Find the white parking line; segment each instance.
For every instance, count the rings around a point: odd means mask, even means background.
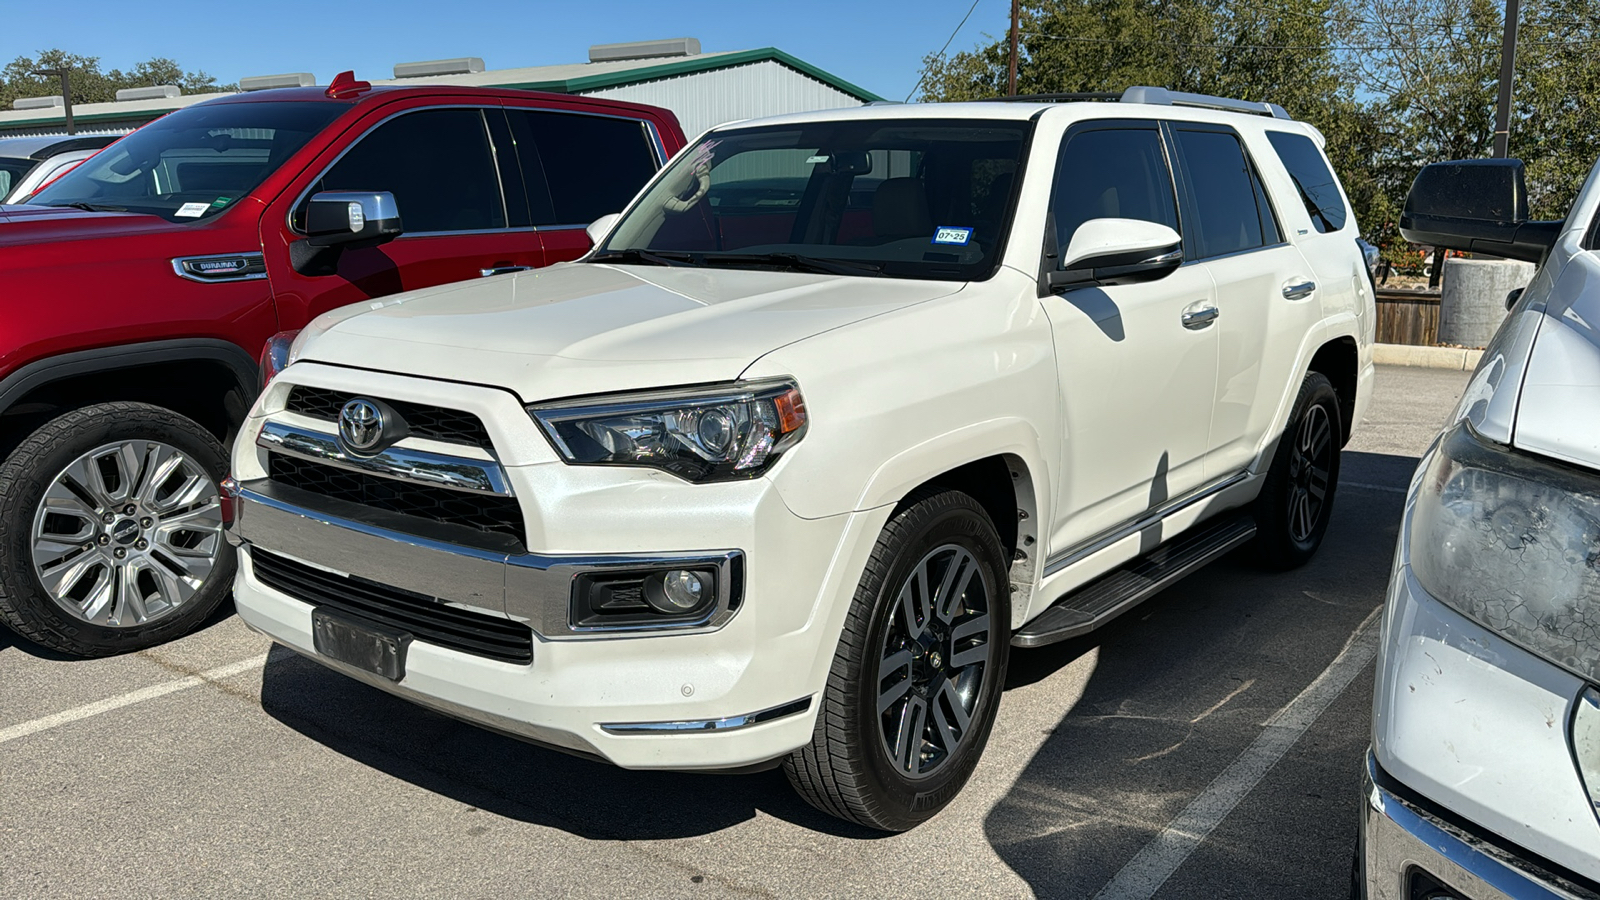
[[[267,653],[262,655],[204,671],[189,677],[154,685],[104,700],[84,705],[43,717],[0,729],[0,744],[59,726],[169,694],[230,677],[263,666],[267,660]]]
[[[1263,723],[1264,731],[1159,834],[1137,853],[1099,893],[1096,900],[1145,900],[1153,896],[1190,855],[1281,758],[1374,657],[1377,651],[1379,606],[1361,623],[1331,664],[1293,700]]]
[[[1341,479],[1338,486],[1352,488],[1403,494],[1407,493],[1409,488],[1360,482],[1342,481]]]

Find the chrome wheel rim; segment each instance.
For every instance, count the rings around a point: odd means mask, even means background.
[[[914,779],[929,777],[949,761],[970,734],[990,655],[990,589],[973,554],[958,545],[946,544],[931,551],[918,562],[898,592],[880,648],[874,692],[882,749],[900,775]]]
[[[173,446],[155,441],[133,440],[102,445],[76,459],[51,481],[37,510],[32,527],[32,554],[36,574],[47,595],[61,608],[80,621],[111,628],[139,626],[172,615],[194,597],[216,565],[224,544],[222,513],[218,486],[203,466]]]
[[[1322,516],[1330,483],[1334,449],[1330,419],[1325,408],[1319,404],[1307,409],[1300,422],[1289,464],[1288,521],[1291,538],[1302,543],[1310,540]]]

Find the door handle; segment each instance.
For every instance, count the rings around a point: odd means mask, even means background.
[[[1299,300],[1310,296],[1317,289],[1314,281],[1305,281],[1285,284],[1282,290],[1283,297],[1290,300]]]
[[[533,266],[523,265],[506,265],[480,269],[480,277],[487,277],[530,270],[534,268]]]
[[[1220,311],[1215,307],[1206,307],[1198,309],[1185,311],[1180,315],[1183,327],[1190,330],[1200,330],[1212,324],[1220,315]]]

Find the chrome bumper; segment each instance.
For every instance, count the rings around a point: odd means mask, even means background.
[[[742,564],[742,552],[734,550],[689,554],[553,555],[508,552],[449,543],[386,527],[388,514],[334,501],[338,515],[310,502],[300,502],[302,492],[282,488],[263,480],[239,485],[228,535],[231,543],[255,545],[317,567],[428,595],[453,606],[508,617],[528,624],[539,636],[554,640],[615,637],[622,631],[681,634],[710,632],[723,626],[736,612],[726,604],[740,593],[733,583]],[[661,626],[648,629],[584,630],[573,627],[570,612],[573,580],[582,573],[658,567],[713,568],[719,573],[719,608],[705,621],[689,626]]]
[[[1412,881],[1414,873],[1423,872],[1455,894],[1473,900],[1546,900],[1595,900],[1599,895],[1548,870],[1544,864],[1510,853],[1501,846],[1437,816],[1384,786],[1389,781],[1369,750],[1363,775],[1363,804],[1358,861],[1364,896],[1370,900],[1413,900]]]

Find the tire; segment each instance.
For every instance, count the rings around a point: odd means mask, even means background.
[[[216,438],[196,423],[161,406],[117,401],[87,406],[53,418],[28,436],[0,464],[0,620],[33,642],[75,657],[96,657],[142,649],[180,637],[205,621],[230,590],[236,563],[233,549],[224,538],[218,485],[227,472],[227,454]]]
[[[1302,384],[1290,420],[1281,438],[1261,492],[1252,509],[1258,529],[1253,545],[1259,562],[1266,568],[1285,571],[1308,563],[1321,544],[1332,512],[1338,483],[1342,424],[1338,398],[1328,378],[1319,372],[1309,372]]]
[[[915,492],[900,506],[879,537],[852,602],[819,707],[813,739],[784,760],[785,774],[802,797],[820,810],[867,827],[892,832],[905,831],[934,816],[961,790],[978,762],[993,725],[1008,661],[1010,631],[1009,584],[1004,550],[992,522],[977,501],[962,492],[933,490]],[[932,605],[912,586],[937,582]],[[880,694],[890,701],[880,713]]]

